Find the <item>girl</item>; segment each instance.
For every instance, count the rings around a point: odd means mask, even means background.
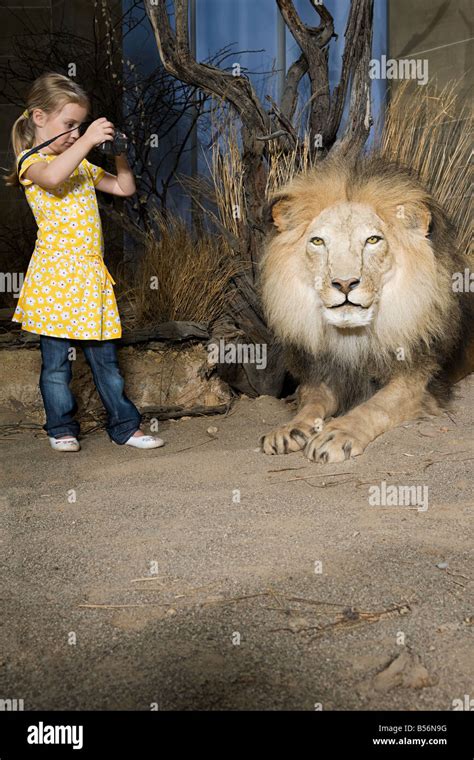
[[[121,324],[113,289],[114,282],[103,260],[103,239],[95,189],[125,198],[135,192],[135,182],[125,154],[116,156],[116,176],[87,161],[86,156],[93,147],[113,138],[114,125],[105,118],[95,119],[81,137],[79,127],[89,113],[90,103],[86,93],[72,80],[57,73],[46,73],[35,81],[28,96],[26,109],[13,125],[12,142],[17,161],[14,170],[6,179],[8,185],[22,185],[38,226],[36,244],[12,320],[22,324],[22,330],[40,334],[42,364],[39,384],[46,412],[45,429],[52,447],[58,451],[79,451],[79,423],[73,419],[78,407],[69,386],[72,375],[70,349],[76,340],[80,341],[98,392],[107,412],[107,431],[112,442],[148,449],[163,446],[162,439],[145,435],[140,427],[141,415],[124,393],[124,381],[118,365],[115,340],[121,337]],[[24,160],[18,173],[18,162],[31,148],[67,130],[72,130]]]

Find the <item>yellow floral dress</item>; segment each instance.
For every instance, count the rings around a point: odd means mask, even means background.
[[[103,169],[83,159],[70,176],[54,189],[47,190],[22,176],[27,168],[37,161],[50,162],[56,158],[53,154],[36,153],[25,159],[21,167],[20,181],[24,188],[27,201],[33,212],[38,228],[37,239],[12,320],[21,324],[24,331],[62,338],[101,340],[120,338],[122,333],[120,318],[113,289],[114,282],[103,260],[103,238],[95,187],[105,173]],[[18,160],[25,154],[26,150],[18,155]]]

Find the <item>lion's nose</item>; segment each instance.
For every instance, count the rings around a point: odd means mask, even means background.
[[[360,280],[355,278],[354,278],[344,280],[342,279],[335,279],[331,281],[332,286],[344,293],[346,295],[360,284]]]

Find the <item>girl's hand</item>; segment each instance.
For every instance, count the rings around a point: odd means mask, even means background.
[[[93,147],[100,145],[106,141],[110,141],[113,139],[114,131],[114,125],[104,117],[101,117],[96,120],[89,126],[84,134],[84,138],[90,142],[92,148]]]

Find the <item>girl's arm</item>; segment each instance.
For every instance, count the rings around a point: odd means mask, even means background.
[[[103,116],[92,123],[83,136],[77,139],[74,144],[50,162],[36,162],[26,169],[23,176],[47,190],[55,188],[68,178],[93,147],[113,138],[114,125]]]
[[[106,172],[99,182],[96,185],[96,189],[117,196],[128,197],[132,195],[136,192],[136,187],[134,177],[127,160],[126,153],[115,156],[117,175]]]

